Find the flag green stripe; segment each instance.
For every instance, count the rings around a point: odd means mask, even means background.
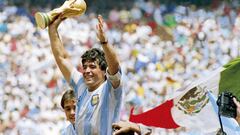
[[[219,86],[219,92],[227,91],[233,93],[240,101],[240,57],[238,58],[237,58],[225,65],[224,66],[225,70],[221,72],[221,76]]]

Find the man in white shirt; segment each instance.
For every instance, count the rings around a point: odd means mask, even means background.
[[[49,27],[49,34],[51,45],[52,51],[58,66],[67,82],[73,87],[77,99],[75,129],[78,135],[112,135],[112,129],[111,127],[112,123],[118,121],[119,119],[120,108],[123,96],[123,87],[121,78],[122,74],[117,56],[112,47],[108,42],[108,41],[103,30],[103,20],[102,16],[98,15],[97,35],[103,50],[96,48],[91,49],[87,51],[81,56],[82,60],[83,71],[82,73],[78,72],[71,62],[68,54],[64,48],[59,36],[57,28],[63,19],[60,15]]]

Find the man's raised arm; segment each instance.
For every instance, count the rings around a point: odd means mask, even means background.
[[[70,82],[71,72],[73,68],[73,66],[71,62],[70,61],[69,56],[64,47],[62,42],[61,41],[60,36],[59,38],[58,29],[57,31],[59,24],[64,20],[59,16],[53,23],[49,25],[49,31],[48,29],[50,40],[51,46],[53,54],[55,58],[56,62],[64,77],[67,81],[69,84]]]
[[[113,88],[117,88],[120,84],[120,80],[116,79],[115,78],[117,77],[113,76],[117,74],[120,67],[119,65],[119,61],[115,52],[112,46],[113,45],[109,45],[103,29],[103,19],[101,15],[99,15],[98,18],[98,22],[99,22],[97,26],[98,32],[97,34],[101,44],[104,52],[105,54],[106,61],[108,65],[108,69],[107,71],[110,76],[112,76],[112,80],[111,78],[110,80],[112,84]]]

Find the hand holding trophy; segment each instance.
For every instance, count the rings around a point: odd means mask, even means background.
[[[43,29],[47,27],[59,14],[62,14],[62,16],[67,18],[76,16],[81,15],[85,12],[87,6],[84,0],[66,0],[62,6],[51,11],[47,13],[39,12],[38,11],[35,15],[35,18],[37,26]]]

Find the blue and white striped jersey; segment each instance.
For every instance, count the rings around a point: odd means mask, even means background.
[[[62,131],[61,135],[77,135],[75,130],[72,124],[70,124]]]
[[[74,70],[71,75],[71,79],[70,84],[74,89],[75,93],[76,98],[77,96],[76,118],[75,127],[76,127],[76,131],[78,135],[112,135],[112,123],[118,121],[119,121],[119,115],[123,97],[122,81],[121,79],[120,85],[118,88],[114,89],[108,79],[95,90],[91,92],[89,92],[81,73],[74,69]],[[121,73],[120,70],[119,73]]]

